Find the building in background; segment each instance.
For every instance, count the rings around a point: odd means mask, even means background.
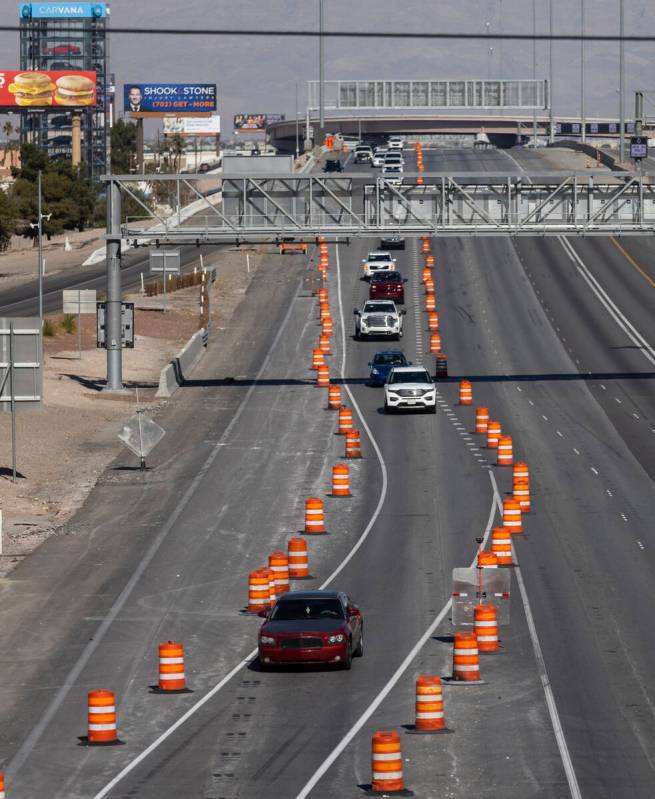
[[[106,172],[108,128],[110,124],[110,88],[106,31],[110,7],[106,3],[86,2],[24,2],[19,5],[20,25],[20,70],[69,71],[91,71],[96,73],[96,96],[94,106],[68,109],[62,106],[41,108],[28,106],[21,111],[21,142],[31,142],[42,148],[52,157],[71,159],[73,155],[73,113],[79,114],[81,130],[81,159],[90,178],[95,179]]]

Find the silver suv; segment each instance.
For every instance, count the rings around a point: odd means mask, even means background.
[[[403,320],[404,310],[400,311],[394,302],[389,300],[368,300],[361,309],[355,309],[353,313],[356,317],[355,328],[355,339],[360,340],[365,337],[376,336],[390,337],[400,340],[403,332]]]

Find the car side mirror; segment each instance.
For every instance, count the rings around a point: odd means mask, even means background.
[[[258,611],[257,615],[262,618],[268,618],[269,612],[269,611],[265,609],[261,609],[263,610]]]
[[[347,609],[347,614],[349,618],[355,617],[359,617],[361,616],[361,612],[355,605],[351,606]]]
[[[368,362],[367,366],[368,365],[370,367],[374,366],[373,365],[373,363],[372,362]]]
[[[401,315],[406,315],[407,311],[404,309],[400,311]]]
[[[403,283],[407,283],[408,281],[409,280],[405,278],[404,280],[403,278]]]
[[[354,309],[353,312],[353,314],[357,316],[361,313],[359,309]]]
[[[409,361],[408,364],[410,366],[414,365],[413,364],[413,362]]]

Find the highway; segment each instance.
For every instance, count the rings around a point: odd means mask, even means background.
[[[451,378],[440,382],[438,415],[382,415],[382,390],[366,386],[367,362],[385,343],[353,341],[353,311],[368,295],[359,268],[370,244],[362,240],[330,248],[329,293],[336,329],[329,364],[362,433],[363,460],[350,462],[352,499],[328,498],[330,469],[343,455],[343,440],[308,367],[319,331],[316,299],[308,292],[306,259],[285,259],[285,268],[260,268],[221,347],[213,343],[191,381],[157,418],[168,432],[144,476],[125,454],[106,473],[79,514],[4,581],[1,644],[4,652],[0,739],[13,799],[189,796],[210,799],[360,796],[370,780],[370,737],[377,728],[400,730],[407,787],[420,797],[652,797],[655,793],[655,647],[648,620],[655,613],[653,503],[655,429],[651,245],[644,241],[443,238],[433,242],[437,302]],[[475,405],[485,404],[513,437],[515,452],[530,465],[534,507],[515,546],[520,566],[512,575],[511,624],[501,628],[502,652],[482,657],[483,686],[445,687],[446,718],[453,735],[405,736],[402,726],[414,722],[414,679],[419,673],[450,675],[452,648],[449,600],[452,568],[472,563],[477,539],[498,522],[497,502],[511,489],[511,478],[472,432],[473,409],[457,405],[458,379],[472,379]],[[328,586],[348,592],[365,613],[366,651],[349,672],[293,669],[263,673],[251,656],[260,620],[240,613],[247,596],[247,574],[301,528],[304,498],[325,497],[329,535],[309,539],[312,580],[298,587]],[[418,241],[396,255],[407,282],[404,351],[410,360],[430,365]],[[425,150],[425,170],[516,170],[539,160],[536,152],[445,150]],[[78,745],[86,722],[86,691],[96,687],[116,690],[121,747],[92,749]],[[191,695],[163,696],[149,692],[157,674],[157,643],[170,639],[184,642]]]

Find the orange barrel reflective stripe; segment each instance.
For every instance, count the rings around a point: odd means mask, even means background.
[[[476,408],[475,423],[475,433],[486,433],[487,431],[489,419],[489,411],[487,407],[481,406]]]
[[[339,386],[330,385],[328,391],[328,409],[334,410],[338,410],[341,406],[341,390]]]
[[[322,254],[327,254],[328,252],[328,247],[327,243],[323,242],[322,242],[320,243],[319,244],[319,253]]]
[[[332,470],[332,496],[339,497],[351,496],[349,481],[349,469],[347,465],[343,464],[336,464]]]
[[[321,319],[322,330],[322,334],[328,336],[332,336],[333,332],[333,324],[332,320],[331,315],[327,315]]]
[[[422,252],[426,254],[431,252],[430,251],[430,245],[429,240],[424,239],[422,242]]]
[[[441,335],[438,333],[432,333],[430,336],[430,352],[434,354],[441,352]]]
[[[472,384],[467,380],[461,380],[459,386],[459,405],[471,405],[473,400]]]
[[[158,686],[160,691],[182,691],[186,688],[186,684],[183,645],[177,642],[168,641],[159,644],[159,681]]]
[[[275,573],[267,567],[265,567],[261,570],[266,573],[268,579],[269,589],[269,599],[271,608],[275,603],[277,599],[277,588],[275,580]]]
[[[105,690],[93,690],[88,692],[88,734],[87,739],[89,743],[108,743],[117,741],[117,731],[115,697],[113,691]]]
[[[376,731],[372,739],[372,783],[371,787],[373,791],[399,791],[404,790],[403,770],[400,737],[396,731]]]
[[[496,554],[492,551],[480,550],[477,557],[477,568],[498,568],[498,562]]]
[[[348,459],[361,458],[361,442],[359,430],[353,429],[346,434],[345,451],[345,457]]]
[[[514,534],[523,532],[522,520],[522,516],[519,502],[512,498],[503,498],[503,526],[508,529],[510,533]]]
[[[325,363],[324,353],[318,348],[314,348],[312,356],[312,364],[311,369],[317,370],[319,366]]]
[[[289,564],[289,576],[291,579],[309,577],[309,571],[307,547],[306,541],[300,537],[289,538],[287,547]]]
[[[431,331],[439,331],[439,316],[437,312],[433,312],[429,314],[428,321],[428,329]]]
[[[416,680],[415,711],[416,715],[415,730],[440,730],[445,728],[442,682],[438,676],[428,675],[419,675]]]
[[[316,497],[309,497],[305,503],[305,534],[325,533],[325,523],[323,505],[323,500]]]
[[[464,681],[480,681],[480,675],[479,654],[475,632],[455,632],[454,636],[453,657],[453,679]]]
[[[437,377],[446,377],[448,373],[448,362],[447,355],[443,351],[435,355],[435,373]]]
[[[436,299],[434,294],[427,294],[425,297],[425,308],[428,313],[432,312],[436,310]]]
[[[529,480],[529,471],[527,463],[521,461],[517,461],[514,465],[513,470],[513,478],[523,478]]]
[[[499,437],[497,451],[497,466],[511,466],[513,462],[513,441],[511,436],[505,435]]]
[[[481,652],[493,652],[498,651],[499,645],[497,614],[496,607],[492,604],[479,604],[474,607],[474,627],[477,640],[478,650]]]
[[[330,341],[330,337],[326,335],[321,334],[319,338],[319,349],[323,352],[324,356],[331,354]]]
[[[431,269],[432,268],[433,268],[435,264],[435,260],[433,255],[431,254],[427,254],[425,258],[425,262],[427,267]]]
[[[496,421],[489,421],[487,429],[487,448],[497,448],[499,439],[501,434],[501,426],[500,422]]]
[[[287,554],[281,551],[277,551],[269,554],[269,570],[273,572],[276,588],[276,594],[278,597],[289,591],[289,563]]]
[[[262,610],[267,609],[270,605],[270,596],[268,570],[258,569],[249,573],[249,587],[247,611],[251,613],[257,613]]]
[[[528,479],[520,477],[513,477],[513,498],[519,502],[522,513],[530,512],[531,508],[531,503],[529,483]]]
[[[346,435],[349,431],[353,429],[352,418],[352,410],[347,407],[342,407],[339,409],[338,428],[338,435]]]
[[[329,373],[329,368],[326,363],[319,366],[317,372],[317,380],[316,385],[319,387],[328,387],[330,382]]]
[[[504,527],[501,526],[492,528],[491,538],[492,542],[491,547],[491,551],[495,554],[499,565],[511,565],[513,562],[512,554],[511,533]]]
[[[431,271],[428,267],[424,267],[422,273],[422,282],[423,282],[427,281],[425,280],[431,277]]]

